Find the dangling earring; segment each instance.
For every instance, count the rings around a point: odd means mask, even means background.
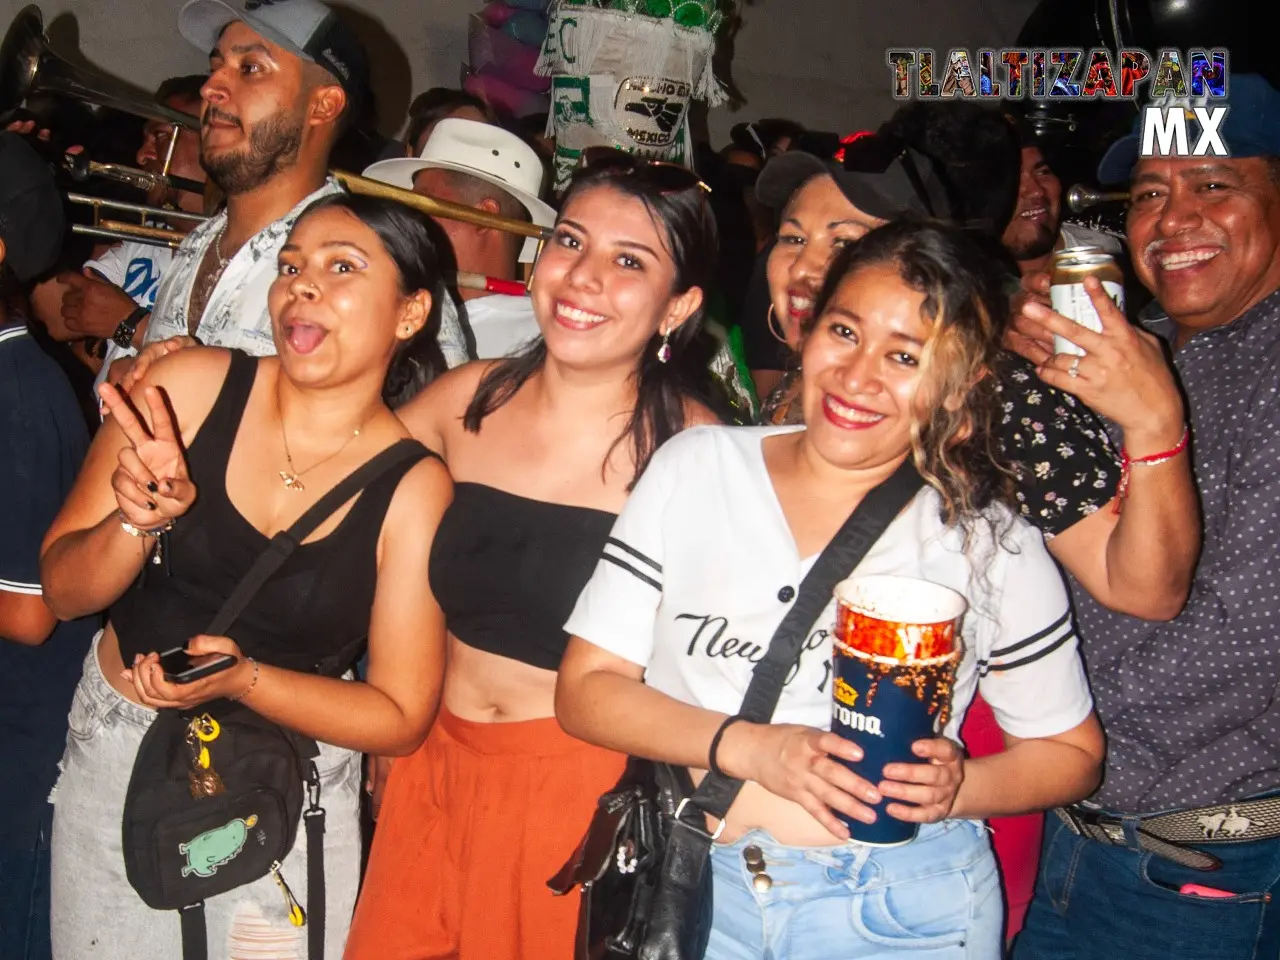
[[[786,344],[788,343],[776,319],[773,304],[771,303],[768,308],[767,321],[768,328],[773,336],[781,343]]]
[[[659,362],[665,364],[670,360],[672,353],[672,349],[669,342],[670,332],[664,333],[662,342],[657,352],[657,358]]]

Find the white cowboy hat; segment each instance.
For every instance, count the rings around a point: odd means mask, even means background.
[[[365,177],[412,191],[416,174],[422,170],[434,168],[456,171],[497,186],[520,202],[528,212],[532,223],[546,227],[554,226],[556,211],[538,198],[544,175],[544,167],[537,153],[517,136],[495,125],[458,118],[447,118],[438,122],[427,141],[419,158],[397,158],[374,163],[363,172]],[[538,241],[531,239],[525,245],[520,258],[520,262],[532,262]]]

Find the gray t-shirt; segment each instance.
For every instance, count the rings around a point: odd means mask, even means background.
[[[1073,580],[1072,587],[1087,666],[1108,746],[1105,780],[1094,800],[1113,812],[1146,813],[1227,803],[1280,788],[1280,461],[1280,291],[1275,291],[1232,323],[1195,334],[1173,357],[1190,406],[1192,463],[1202,503],[1204,543],[1187,604],[1179,616],[1168,623],[1151,623],[1106,610]],[[1162,324],[1159,318],[1147,324],[1159,333]]]

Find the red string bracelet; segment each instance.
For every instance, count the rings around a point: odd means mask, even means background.
[[[1189,441],[1189,427],[1184,425],[1184,431],[1178,444],[1173,448],[1167,451],[1137,458],[1131,458],[1124,447],[1121,448],[1121,478],[1118,486],[1116,502],[1114,510],[1115,515],[1120,515],[1123,500],[1127,498],[1132,465],[1155,465],[1169,461],[1186,451]]]

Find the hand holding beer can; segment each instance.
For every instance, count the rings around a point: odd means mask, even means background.
[[[1095,332],[1102,332],[1101,320],[1084,285],[1084,278],[1091,275],[1098,278],[1107,294],[1123,313],[1125,303],[1122,273],[1112,256],[1101,252],[1080,252],[1094,248],[1068,248],[1055,255],[1050,280],[1050,299],[1054,311]],[[1054,335],[1054,352],[1085,356],[1085,351],[1063,336]]]
[[[955,671],[961,655],[960,622],[968,606],[964,596],[941,585],[908,577],[878,575],[849,578],[836,586],[837,614],[833,646],[833,691],[832,732],[856,743],[863,751],[862,761],[842,762],[867,782],[879,784],[886,764],[922,762],[911,750],[915,741],[938,736],[949,719]],[[890,800],[884,799],[874,807],[878,816],[873,825],[837,814],[850,830],[852,841],[877,845],[896,845],[911,841],[919,825],[895,819],[885,811]]]

